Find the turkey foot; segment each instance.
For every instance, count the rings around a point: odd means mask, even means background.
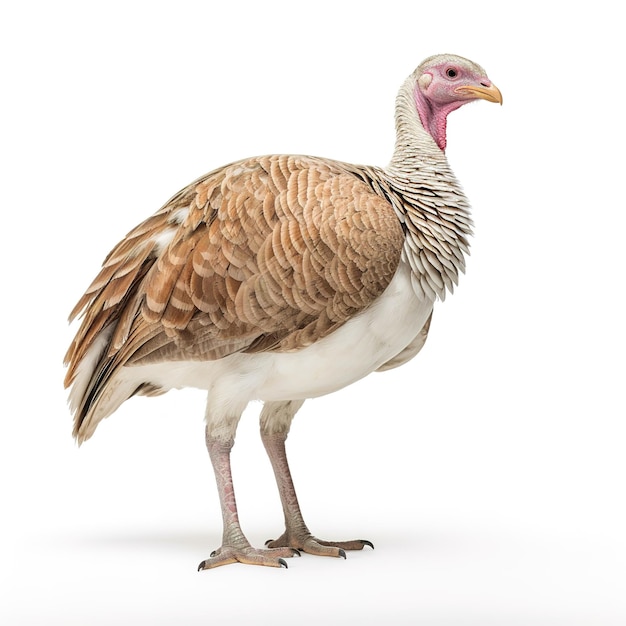
[[[339,541],[335,542],[319,540],[311,534],[303,520],[288,464],[285,449],[286,431],[274,433],[264,430],[262,418],[261,436],[275,474],[285,517],[286,530],[277,540],[269,540],[264,544],[270,548],[276,548],[291,547],[313,555],[341,557],[346,559],[346,550],[362,550],[364,546],[374,547],[370,541],[366,540]],[[266,404],[267,416],[271,415],[272,409],[276,414],[281,407],[285,411],[291,407],[284,403],[280,405],[276,402],[274,406]]]
[[[207,424],[207,446],[215,474],[222,511],[223,527],[222,546],[213,552],[210,557],[199,564],[198,571],[215,568],[224,565],[235,563],[287,568],[287,562],[283,559],[301,555],[297,550],[290,547],[281,547],[277,549],[254,549],[243,533],[240,526],[235,497],[230,462],[230,452],[233,445],[233,439],[224,441],[210,436]]]
[[[210,558],[201,562],[198,567],[198,571],[215,568],[220,566],[238,562],[244,564],[274,567],[288,567],[284,558],[289,558],[300,555],[299,551],[290,547],[278,547],[274,549],[257,549],[249,545],[240,547],[230,546],[223,546],[211,553]]]
[[[275,549],[283,547],[290,547],[306,553],[321,556],[330,556],[346,558],[346,550],[362,550],[364,546],[368,546],[374,549],[372,542],[363,539],[348,541],[324,541],[317,538],[309,533],[295,534],[285,532],[282,536],[275,540],[268,540],[265,544],[268,548]]]

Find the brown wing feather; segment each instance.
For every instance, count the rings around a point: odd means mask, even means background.
[[[69,364],[66,383],[71,384],[77,367],[97,334],[113,324],[114,330],[106,355],[108,376],[119,366],[166,360],[211,360],[238,351],[297,350],[326,336],[376,299],[389,284],[399,262],[404,237],[391,205],[367,184],[354,166],[309,157],[269,156],[237,162],[209,174],[178,193],[159,212],[135,228],[108,256],[100,273],[72,312],[72,318],[82,311],[85,316],[66,358]]]

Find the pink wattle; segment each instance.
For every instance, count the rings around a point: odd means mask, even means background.
[[[432,101],[426,98],[417,84],[414,90],[414,96],[417,110],[422,124],[424,128],[432,137],[442,151],[445,151],[447,139],[446,138],[447,118],[448,114],[463,105],[465,101],[455,101],[442,104]]]

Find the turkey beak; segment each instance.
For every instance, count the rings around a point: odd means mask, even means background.
[[[468,94],[475,98],[484,99],[490,102],[498,103],[502,105],[503,101],[502,95],[499,89],[495,85],[491,84],[488,86],[461,86],[455,89],[456,92],[464,95]]]

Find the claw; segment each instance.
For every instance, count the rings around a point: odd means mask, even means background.
[[[280,565],[280,567],[284,567],[286,569],[288,568],[288,564],[287,563],[284,559],[281,558],[277,560]]]
[[[347,558],[346,553],[343,549],[339,549],[338,554],[338,556],[344,559],[346,559]]]
[[[367,540],[360,540],[363,544],[368,546],[372,549],[374,549],[374,547],[373,543]]]

